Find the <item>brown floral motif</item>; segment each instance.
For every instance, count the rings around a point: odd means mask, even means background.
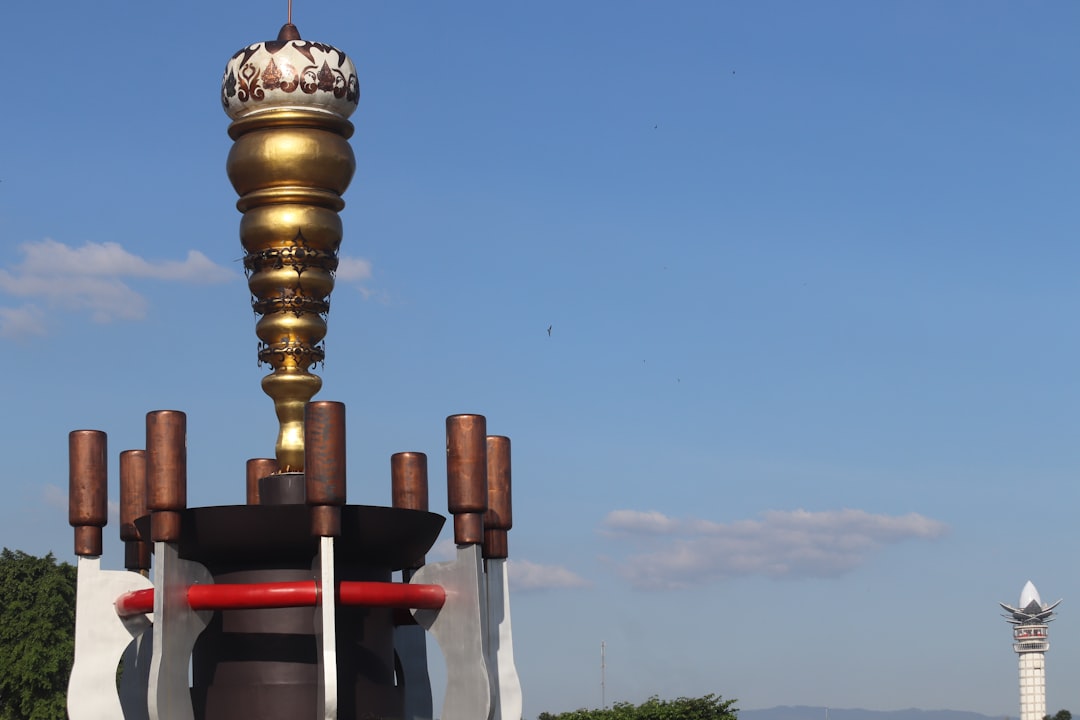
[[[302,79],[300,85],[300,90],[306,94],[313,94],[318,91],[319,87],[318,78],[315,66],[307,66],[302,72]]]
[[[330,69],[325,60],[318,72],[318,89],[325,92],[330,92],[335,89],[336,81],[335,75]]]
[[[228,104],[228,99],[234,97],[236,94],[236,78],[234,73],[231,69],[223,80],[222,87],[222,102],[227,108]]]
[[[347,57],[340,51],[326,44],[309,42],[292,42],[288,44],[313,63],[299,70],[283,57],[280,66],[272,56],[261,70],[254,63],[246,62],[255,54],[259,46],[252,46],[237,53],[234,58],[244,58],[237,74],[231,68],[222,83],[222,102],[228,108],[229,99],[235,97],[240,103],[264,99],[267,91],[277,90],[286,93],[292,93],[299,89],[305,94],[311,95],[321,92],[330,93],[337,99],[343,99],[355,105],[359,97],[358,81],[354,73],[345,74],[342,70],[332,67],[330,58],[317,57],[313,50],[317,50],[325,56],[336,55],[336,63],[339,68],[345,64]]]
[[[239,101],[245,102],[250,98],[257,100],[261,100],[265,97],[265,93],[259,85],[258,70],[253,64],[247,64],[241,68],[239,81],[240,85],[237,95]]]
[[[262,86],[267,90],[277,89],[281,83],[281,73],[272,57],[270,61],[261,73]]]

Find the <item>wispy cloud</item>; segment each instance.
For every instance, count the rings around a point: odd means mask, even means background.
[[[623,542],[631,541],[639,551],[628,555],[619,565],[619,574],[635,587],[652,589],[684,587],[736,576],[801,577],[836,577],[859,567],[877,550],[886,545],[912,539],[934,539],[942,536],[949,530],[945,524],[915,513],[899,516],[880,515],[854,509],[814,512],[799,509],[794,511],[766,511],[758,519],[744,520],[726,524],[694,519],[678,520],[654,511],[615,510],[602,523],[602,532]]]
[[[357,258],[341,256],[339,262],[336,274],[337,279],[347,282],[357,282],[370,279],[372,275],[372,265],[370,261],[362,258]]]
[[[554,565],[545,565],[511,557],[507,562],[507,569],[512,592],[523,592],[582,587],[587,587],[591,583],[565,568]],[[451,561],[456,558],[457,547],[452,538],[445,538],[436,543],[427,554],[427,562]]]
[[[24,259],[19,264],[0,269],[0,294],[27,301],[19,307],[0,307],[0,337],[24,337],[45,333],[48,310],[64,310],[88,314],[92,321],[102,323],[118,320],[139,320],[146,316],[147,300],[124,281],[129,278],[194,283],[217,283],[236,278],[236,274],[214,263],[198,251],[190,250],[183,261],[172,260],[150,261],[129,252],[117,243],[87,243],[78,248],[48,239],[19,246]]]
[[[77,249],[51,239],[46,239],[36,243],[27,243],[21,246],[25,259],[17,268],[20,274],[33,277],[63,276],[136,277],[203,283],[211,283],[225,281],[234,277],[233,273],[215,264],[200,252],[191,250],[184,261],[169,260],[156,262],[148,261],[127,251],[118,243],[87,243]]]
[[[588,581],[569,570],[560,566],[539,564],[525,560],[510,558],[507,562],[507,567],[511,591],[534,591],[554,589],[585,587],[589,585]]]
[[[26,338],[32,336],[45,334],[44,323],[44,313],[40,308],[31,304],[16,308],[0,307],[0,337],[11,337]]]
[[[373,277],[371,261],[363,258],[340,256],[336,274],[336,278],[339,283],[347,283],[356,287],[365,300],[375,299],[385,304],[386,300],[385,294],[372,289],[364,284]]]
[[[607,531],[612,531],[628,533],[638,533],[648,535],[659,535],[670,534],[679,532],[680,528],[685,528],[685,524],[676,519],[670,518],[657,511],[650,511],[646,512],[629,510],[614,510],[604,519],[604,526]]]

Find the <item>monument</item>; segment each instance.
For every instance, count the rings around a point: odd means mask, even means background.
[[[1020,720],[1042,720],[1046,713],[1045,653],[1049,648],[1048,623],[1053,620],[1054,610],[1060,603],[1061,599],[1049,605],[1043,603],[1033,582],[1029,581],[1023,586],[1017,606],[1013,607],[1004,603],[998,603],[1007,612],[1004,616],[1013,627],[1013,650],[1017,653],[1019,662]]]
[[[429,720],[434,716],[425,638],[430,632],[445,657],[447,683],[441,715],[444,720],[520,720],[521,690],[513,660],[506,561],[511,515],[510,440],[487,432],[486,418],[471,414],[446,417],[446,472],[457,553],[452,561],[427,564],[425,558],[445,519],[428,511],[428,456],[409,450],[389,457],[392,507],[349,505],[346,498],[345,405],[313,398],[323,383],[311,370],[324,360],[323,344],[343,229],[338,213],[355,168],[350,117],[359,102],[356,68],[345,53],[331,45],[302,39],[290,15],[275,39],[246,46],[230,58],[220,90],[233,144],[226,163],[241,214],[240,237],[259,343],[258,359],[272,369],[261,381],[280,423],[273,456],[246,460],[244,505],[188,508],[185,413],[157,409],[146,414],[146,446],[119,453],[120,535],[125,544],[125,572],[101,569],[102,529],[107,519],[107,437],[97,429],[70,433],[69,513],[78,561],[75,656],[67,698],[71,720],[338,720]],[[228,482],[229,470],[194,482]]]

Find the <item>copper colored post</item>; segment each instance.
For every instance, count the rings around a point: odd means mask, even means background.
[[[458,545],[483,543],[483,516],[487,508],[486,420],[483,415],[463,414],[448,417],[446,421],[447,435],[447,471],[449,511],[454,515],[455,541]]]
[[[69,524],[75,528],[74,537],[75,553],[80,556],[100,556],[102,552],[102,528],[107,522],[107,438],[104,432],[92,430],[76,430],[69,433]]]
[[[325,505],[316,505],[311,507],[311,521],[312,535],[323,537],[336,537],[341,535],[341,514],[339,506]]]
[[[331,401],[317,401],[306,404],[304,416],[304,455],[307,504],[312,505],[312,531],[315,536],[335,536],[340,534],[340,507],[346,503],[346,476],[345,407],[343,403]]]
[[[180,538],[180,511],[186,507],[186,415],[181,411],[161,410],[148,413],[146,419],[146,435],[148,508],[152,511],[151,533],[153,542],[177,542]]]
[[[246,466],[246,504],[255,505],[260,505],[259,481],[277,472],[279,467],[276,459],[264,458],[254,458],[248,460]]]
[[[144,450],[127,450],[120,453],[120,537],[125,543],[125,567],[130,570],[148,570],[150,566],[150,545],[147,539],[143,539],[135,524],[136,519],[148,515],[146,477],[146,454]]]
[[[510,438],[503,436],[487,436],[486,441],[487,455],[488,508],[484,516],[484,541],[483,554],[485,558],[499,559],[508,557],[508,544],[507,535],[512,526],[511,499],[511,450]]]
[[[391,455],[392,505],[395,508],[423,511],[428,511],[429,505],[427,455],[419,452],[402,452]],[[422,555],[409,569],[417,569],[425,565],[425,559]]]
[[[425,511],[429,511],[427,455],[420,452],[400,452],[391,456],[392,492],[392,506],[398,508]]]

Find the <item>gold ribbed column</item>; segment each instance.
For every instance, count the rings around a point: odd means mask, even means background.
[[[295,27],[286,24],[276,41],[254,45],[234,55],[223,82],[223,102],[234,121],[228,129],[234,143],[227,160],[227,174],[240,197],[236,205],[243,214],[240,234],[259,343],[258,362],[268,364],[273,371],[262,379],[263,390],[273,399],[280,427],[275,450],[280,472],[304,470],[303,426],[304,406],[321,388],[321,379],[310,370],[325,357],[322,345],[342,234],[339,212],[344,206],[342,196],[355,172],[355,157],[347,140],[354,130],[346,115],[355,107],[358,93],[352,63],[339,51],[325,45],[301,41]]]

